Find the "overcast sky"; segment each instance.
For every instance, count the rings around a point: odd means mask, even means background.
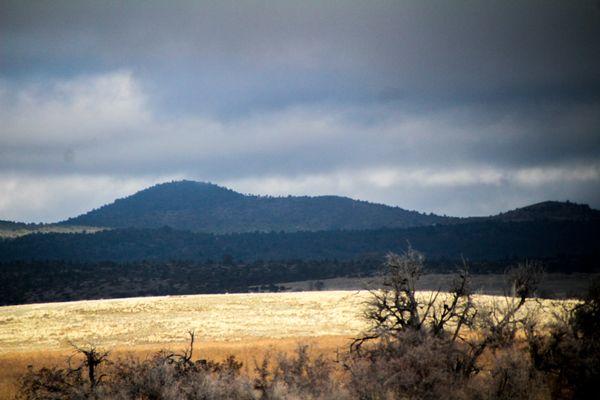
[[[269,1],[128,1],[0,1],[0,219],[47,223],[73,216],[162,181],[188,179],[214,182],[245,193],[278,195],[297,194],[337,194],[421,211],[460,216],[490,214],[544,200],[568,200],[600,206],[600,1]]]

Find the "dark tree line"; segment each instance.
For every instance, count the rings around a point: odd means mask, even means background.
[[[463,256],[473,261],[553,257],[563,256],[567,259],[573,256],[599,257],[600,253],[600,224],[592,221],[539,221],[517,222],[484,221],[455,225],[433,226],[403,229],[383,229],[358,231],[282,232],[260,232],[218,235],[174,230],[170,228],[152,229],[124,229],[104,231],[91,234],[78,233],[70,234],[33,234],[18,238],[0,241],[0,261],[29,260],[57,260],[102,261],[107,260],[123,262],[146,260],[165,261],[176,259],[201,261],[220,259],[225,254],[230,254],[235,259],[248,261],[293,259],[312,260],[334,259],[351,260],[360,257],[383,257],[386,253],[406,246],[407,241],[424,251],[431,260],[459,259]]]
[[[165,262],[155,262],[149,261],[125,263],[107,262],[90,262],[86,263],[65,261],[27,262],[0,263],[0,305],[42,302],[139,296],[234,292],[248,292],[253,286],[267,285],[273,290],[277,288],[274,284],[283,282],[322,279],[344,276],[363,276],[372,274],[380,267],[380,260],[368,259],[342,262],[335,260],[306,261],[302,260],[274,261],[256,261],[249,263],[236,263],[227,256],[218,262],[175,261]]]
[[[341,277],[369,277],[380,273],[384,257],[368,257],[342,261],[333,259],[313,260],[260,260],[244,262],[226,254],[217,261],[210,260],[204,261],[183,260],[175,261],[140,261],[128,262],[98,261],[88,262],[61,260],[33,261],[15,261],[0,263],[0,305],[139,296],[191,294],[253,291],[259,288],[270,291],[279,290],[281,282],[310,281]],[[541,260],[547,272],[568,270],[572,271],[593,270],[594,258],[554,258]],[[470,271],[474,274],[502,273],[516,260],[508,259],[496,261],[474,261],[470,263]],[[461,260],[442,259],[427,261],[424,266],[426,273],[453,273],[461,264]]]

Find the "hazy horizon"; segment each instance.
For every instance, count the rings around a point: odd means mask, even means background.
[[[52,3],[0,0],[0,220],[53,223],[95,208],[160,182],[183,179],[213,182],[240,192],[264,195],[339,195],[423,212],[459,216],[488,215],[547,200],[572,201],[600,208],[600,40],[600,7],[597,1],[449,2],[392,1],[294,2],[134,2],[56,1]]]
[[[36,223],[49,224],[62,222],[70,218],[79,216],[93,210],[113,203],[117,200],[132,196],[143,190],[152,188],[159,185],[171,183],[191,182],[211,185],[215,185],[224,189],[229,189],[246,196],[270,197],[283,198],[290,196],[306,196],[310,197],[329,196],[339,196],[335,194],[328,193],[311,195],[298,194],[294,195],[286,194],[276,194],[264,193],[266,194],[240,191],[234,189],[214,182],[204,181],[196,181],[188,179],[179,179],[177,180],[163,181],[130,193],[124,195],[124,196],[113,199],[105,203],[89,209],[77,214],[71,215],[59,220],[47,221],[32,221],[14,220],[14,222]],[[485,217],[509,211],[511,211],[516,208],[520,208],[536,204],[538,203],[528,203],[510,209],[502,210],[493,214],[469,215],[460,215],[437,214],[441,216],[456,217]],[[430,212],[426,211],[407,209],[398,205],[375,202],[363,199],[347,196],[340,196],[341,197],[349,198],[353,200],[362,201],[366,201],[370,203],[393,207],[399,207],[409,211],[417,211],[424,214],[429,214]],[[571,200],[558,200],[548,199],[541,202],[553,202],[551,201],[565,202]],[[575,204],[582,204],[575,202],[571,202]]]

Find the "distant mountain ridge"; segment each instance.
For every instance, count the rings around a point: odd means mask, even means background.
[[[156,185],[74,218],[61,222],[62,225],[78,225],[117,228],[156,228],[167,226],[172,228],[200,232],[223,233],[264,231],[307,231],[391,228],[404,228],[457,222],[457,218],[445,217],[432,214],[425,214],[400,208],[337,196],[300,196],[274,197],[246,195],[210,183],[187,181],[178,181]]]
[[[515,222],[539,220],[570,221],[587,221],[600,220],[600,211],[591,208],[586,204],[579,204],[570,202],[546,201],[498,214],[491,218],[503,221],[511,221]]]
[[[568,202],[546,201],[487,217],[474,217],[460,218],[421,213],[400,208],[337,196],[296,196],[278,197],[247,195],[210,183],[185,180],[158,184],[84,214],[58,223],[63,226],[69,225],[112,228],[158,228],[167,226],[175,229],[222,234],[229,233],[283,231],[287,232],[306,231],[353,230],[388,228],[407,228],[423,226],[444,225],[486,220],[513,222],[549,220],[600,221],[600,211],[592,209],[587,205]]]

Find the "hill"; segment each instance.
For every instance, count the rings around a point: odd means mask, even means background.
[[[20,236],[24,234],[31,233],[35,228],[29,224],[4,220],[0,220],[0,238],[8,238]]]
[[[401,208],[366,202],[338,196],[302,196],[270,197],[241,194],[229,189],[208,183],[188,181],[179,181],[156,185],[74,218],[61,222],[62,225],[92,226],[118,228],[157,228],[165,226],[177,229],[213,233],[287,231],[353,230],[383,228],[401,228],[449,223],[458,219],[405,210]]]
[[[176,229],[220,234],[229,233],[282,231],[287,232],[337,230],[358,230],[388,228],[399,228],[466,223],[488,220],[520,222],[545,220],[568,221],[600,221],[600,211],[592,209],[587,205],[569,202],[547,201],[486,217],[457,218],[421,213],[400,208],[337,196],[296,196],[278,197],[247,195],[210,183],[189,181],[178,181],[156,185],[76,217],[60,222],[60,226],[124,228],[158,228],[166,226]]]
[[[44,224],[26,223],[0,220],[0,239],[5,238],[14,238],[35,233],[91,233],[106,229],[97,227],[68,225],[48,224]]]
[[[600,211],[590,208],[589,205],[569,202],[545,201],[499,214],[492,217],[497,220],[508,221],[532,221],[536,220],[575,221],[600,221]]]

